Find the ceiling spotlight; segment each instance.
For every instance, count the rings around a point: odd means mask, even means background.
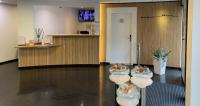
[[[0,0],[0,4],[1,3],[4,1]]]

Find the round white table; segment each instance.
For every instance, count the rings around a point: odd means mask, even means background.
[[[119,87],[120,85],[125,83],[126,82],[130,81],[135,85],[140,88],[141,102],[141,106],[146,106],[146,87],[151,85],[153,82],[151,78],[153,77],[153,73],[148,69],[149,70],[142,73],[137,72],[135,68],[131,69],[130,68],[130,72],[129,74],[127,73],[121,73],[123,74],[117,73],[111,73],[109,77],[111,81],[112,81],[116,84],[118,85],[115,85]],[[116,99],[117,103],[122,106],[137,106],[139,103],[139,98],[128,98],[121,96],[117,96]]]

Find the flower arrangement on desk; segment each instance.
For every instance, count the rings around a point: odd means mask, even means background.
[[[37,43],[40,43],[40,39],[44,39],[43,38],[44,31],[43,28],[35,28],[35,34],[37,39]]]
[[[156,48],[158,49],[154,49],[152,55],[153,53],[153,57],[154,71],[155,73],[161,75],[165,74],[166,67],[168,56],[168,55],[172,52],[164,48]]]

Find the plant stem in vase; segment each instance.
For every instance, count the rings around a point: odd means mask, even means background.
[[[37,35],[37,43],[39,43],[40,39],[40,35]]]

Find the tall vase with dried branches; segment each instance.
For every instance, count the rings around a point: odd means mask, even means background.
[[[41,36],[45,33],[44,32],[43,28],[35,28],[35,34],[37,39],[37,43],[40,43],[40,38],[41,40],[43,36]]]

